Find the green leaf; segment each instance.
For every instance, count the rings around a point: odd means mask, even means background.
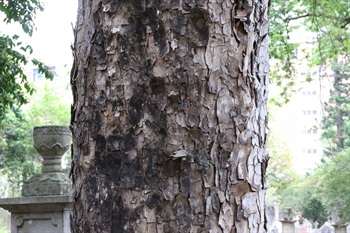
[[[0,11],[4,13],[5,17],[4,22],[9,23],[16,22],[20,24],[21,25],[24,32],[31,36],[35,28],[34,21],[37,11],[42,11],[43,9],[43,4],[41,1],[33,0],[7,0],[3,1],[0,1]]]

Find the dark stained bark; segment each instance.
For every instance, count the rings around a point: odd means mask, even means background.
[[[72,221],[73,232],[234,232],[265,232],[265,183],[264,178],[268,157],[265,147],[266,142],[268,63],[268,1],[194,0],[168,0],[164,1],[146,0],[79,0],[78,21],[76,27],[76,39],[73,50],[75,61],[71,74],[74,102],[72,109],[73,155],[72,175],[74,186],[74,211]]]

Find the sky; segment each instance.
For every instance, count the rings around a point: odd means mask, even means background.
[[[77,0],[44,0],[45,8],[43,12],[38,12],[35,20],[36,30],[31,38],[23,34],[20,26],[14,23],[10,25],[4,25],[3,21],[0,24],[2,33],[13,34],[19,34],[22,41],[32,46],[34,50],[33,57],[38,59],[49,65],[56,66],[67,64],[72,64],[72,55],[70,47],[73,41],[73,34],[72,25],[75,25],[77,9]]]

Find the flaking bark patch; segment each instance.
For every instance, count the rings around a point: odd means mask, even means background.
[[[192,8],[190,11],[190,20],[191,24],[188,24],[187,27],[189,27],[189,25],[192,25],[191,32],[190,36],[194,38],[195,38],[195,43],[198,47],[205,46],[208,44],[209,36],[209,16],[207,11],[197,8]]]
[[[159,94],[164,94],[166,90],[165,82],[164,78],[151,78],[149,84],[151,88],[152,94],[158,95]]]
[[[132,96],[129,102],[129,109],[128,107],[129,113],[129,120],[131,124],[136,125],[139,123],[142,117],[143,109],[144,99],[142,94],[137,93],[133,96]]]

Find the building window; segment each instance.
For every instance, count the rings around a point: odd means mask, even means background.
[[[39,73],[37,68],[35,69],[33,69],[33,81],[35,82],[42,81],[44,78],[45,77],[43,73]]]
[[[305,153],[312,154],[312,153],[316,154],[317,153],[317,149],[302,149],[302,153],[305,154]]]
[[[302,134],[317,134],[318,130],[316,129],[304,129],[300,132],[302,132]]]
[[[302,110],[302,114],[305,115],[312,115],[310,114],[316,115],[318,111],[316,110]]]
[[[302,91],[302,95],[304,96],[307,95],[308,96],[313,95],[317,95],[317,91]]]
[[[298,49],[297,47],[294,51],[294,54],[296,58],[298,55]]]
[[[45,74],[41,73],[39,73],[38,68],[34,68],[36,69],[33,69],[33,81],[35,82],[39,82],[45,79]],[[52,66],[49,68],[51,72],[55,73],[56,67],[54,66]]]

